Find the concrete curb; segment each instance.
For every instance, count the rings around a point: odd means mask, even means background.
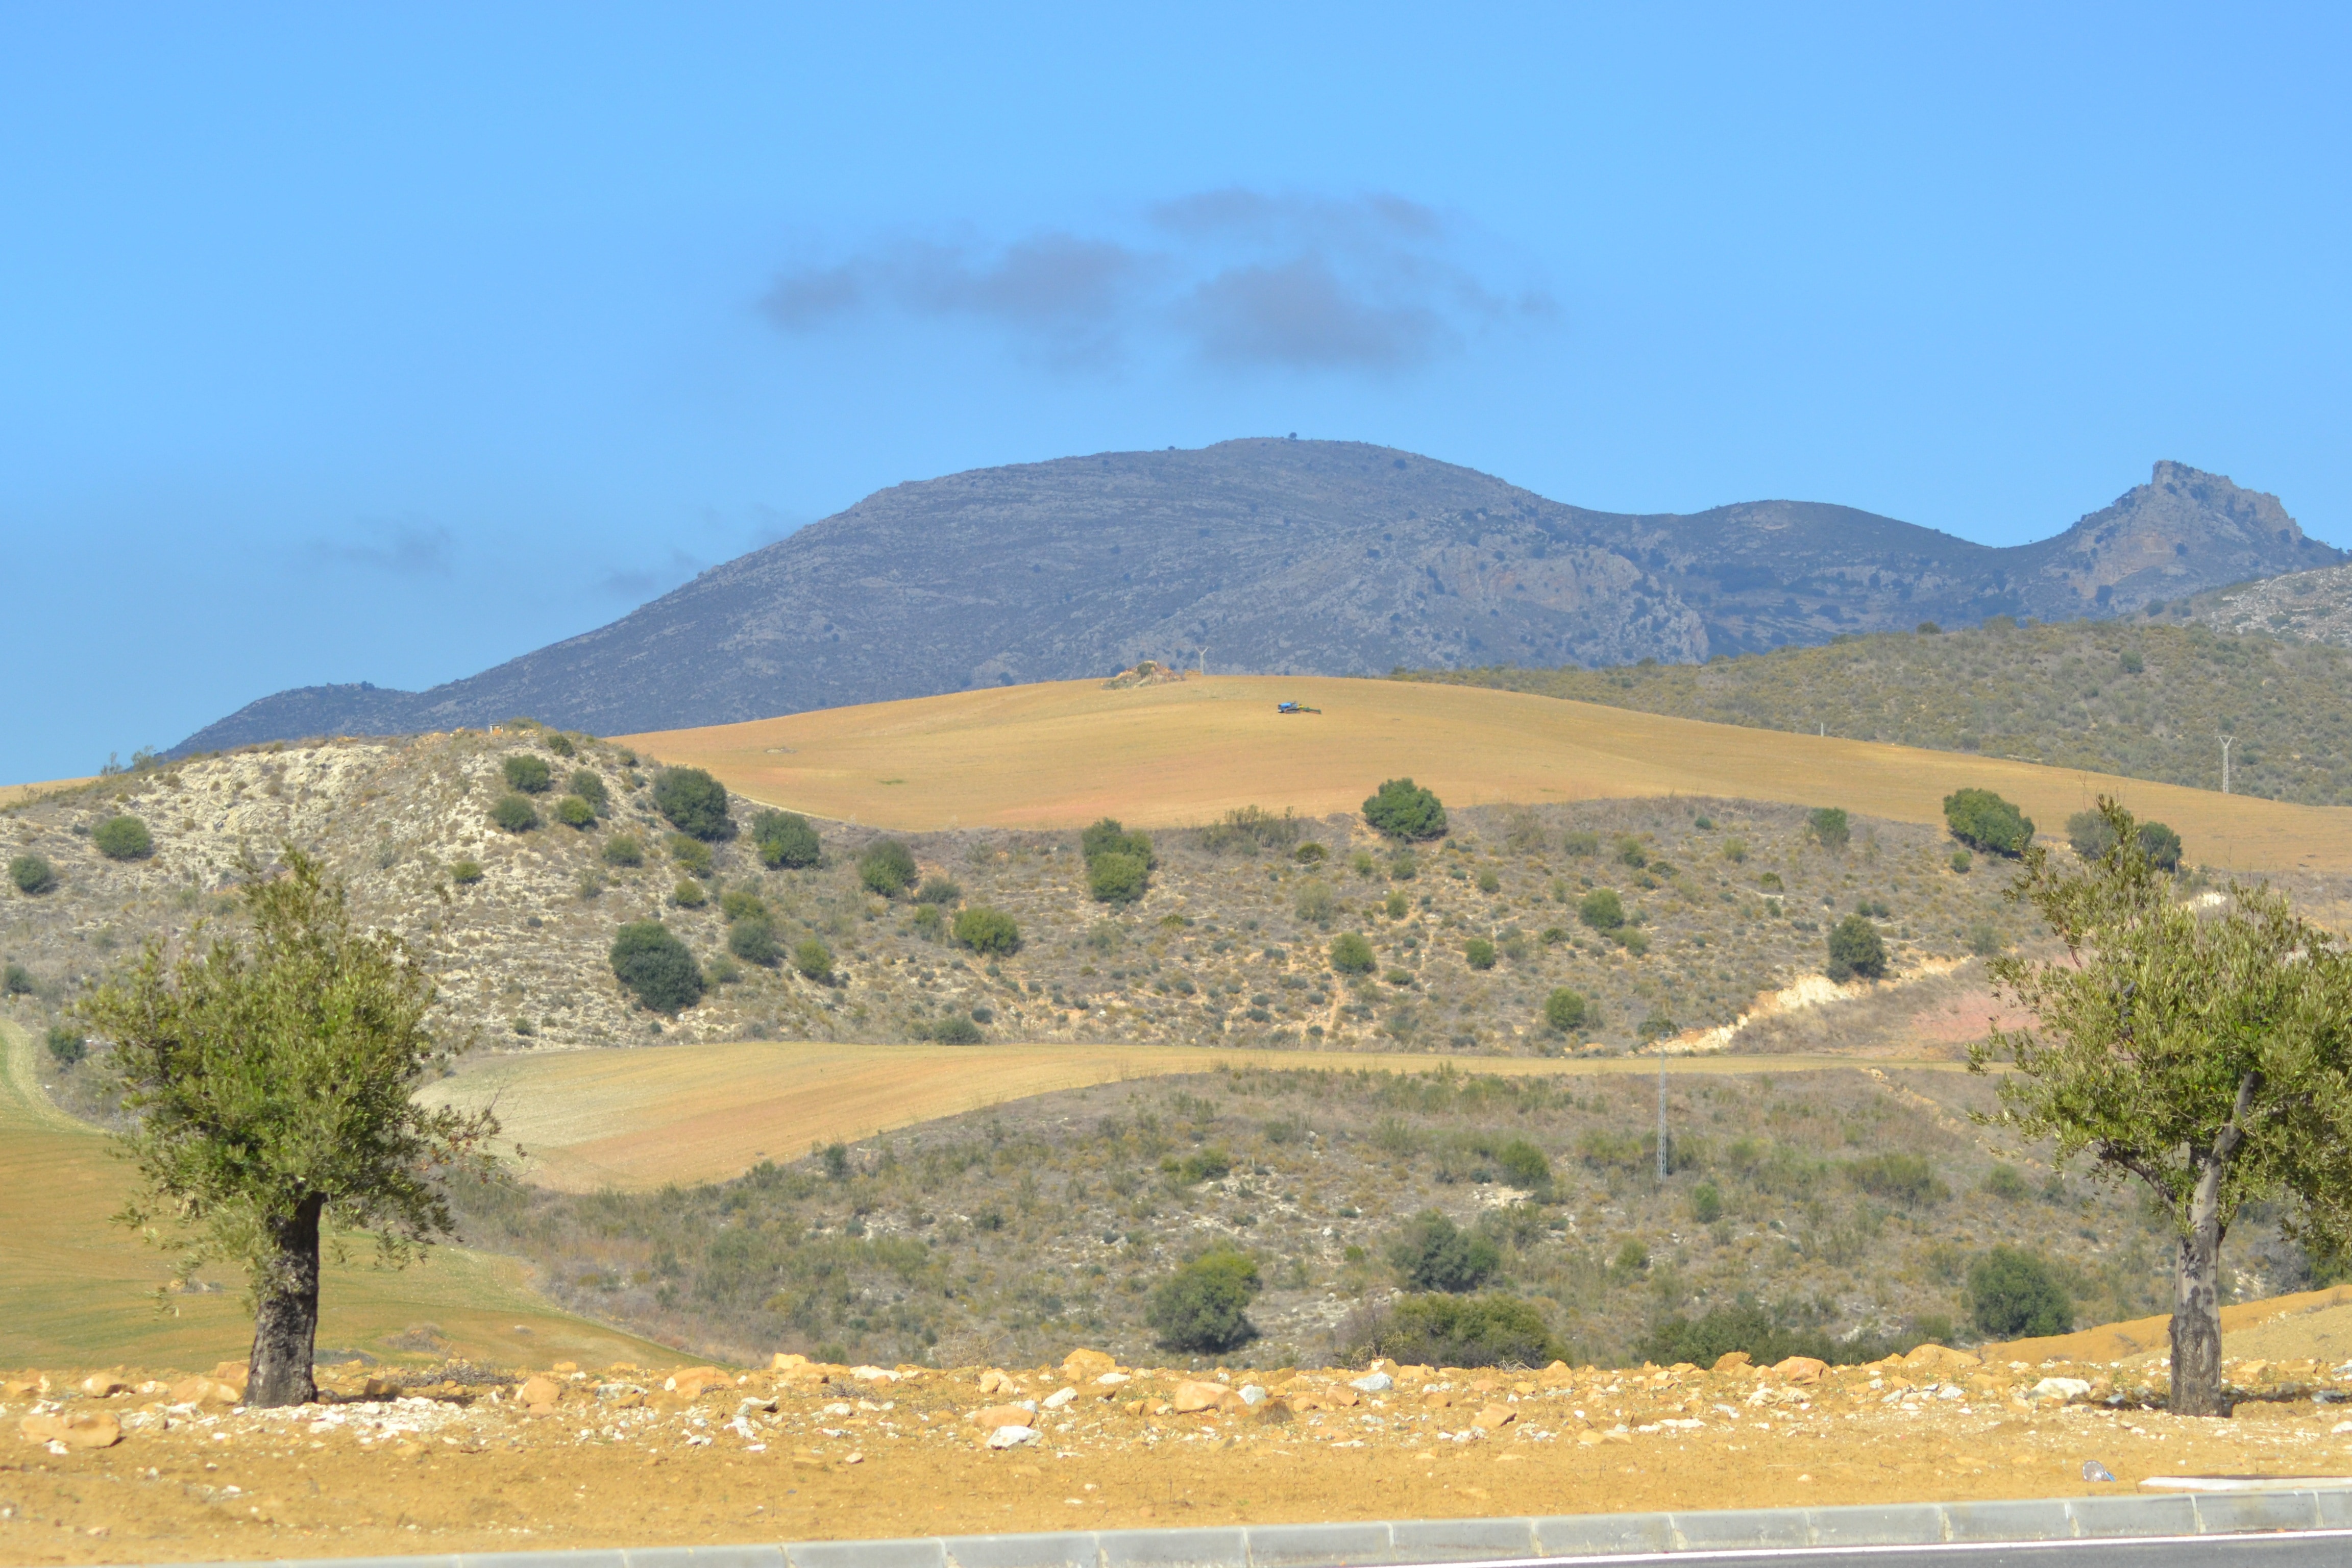
[[[273,1568],[1335,1568],[1587,1561],[1625,1555],[2173,1538],[2352,1529],[2352,1489],[2318,1489],[1770,1510],[1222,1527],[741,1545],[282,1560]]]

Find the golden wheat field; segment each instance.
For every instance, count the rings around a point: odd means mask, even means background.
[[[247,1355],[252,1321],[231,1276],[215,1272],[206,1279],[231,1280],[226,1289],[165,1297],[160,1310],[155,1291],[171,1275],[166,1257],[110,1219],[129,1193],[129,1174],[100,1133],[51,1108],[37,1084],[35,1045],[26,1029],[0,1025],[0,1366],[81,1366],[114,1363],[198,1370]],[[358,1350],[387,1361],[432,1361],[446,1353],[490,1364],[627,1359],[649,1365],[677,1364],[675,1352],[556,1310],[530,1289],[519,1261],[440,1247],[424,1263],[402,1272],[377,1268],[362,1247],[348,1262],[330,1263],[324,1283],[319,1343],[323,1350]],[[437,1331],[441,1351],[421,1336],[397,1346],[385,1342],[429,1325]]]
[[[1505,1075],[1658,1072],[1658,1058],[1434,1058],[1417,1055],[1101,1045],[1010,1044],[975,1047],[739,1041],[635,1050],[548,1052],[478,1059],[423,1092],[426,1103],[496,1107],[507,1137],[525,1152],[520,1170],[534,1184],[563,1190],[632,1189],[734,1177],[762,1159],[793,1160],[826,1142],[845,1141],[1061,1089],[1224,1068],[1386,1072],[1458,1071]],[[1817,1067],[1854,1068],[1853,1058],[1786,1056],[1670,1058],[1669,1073],[1789,1072]],[[1959,1071],[1950,1059],[1871,1058],[1868,1066]]]
[[[663,763],[706,767],[743,796],[814,815],[916,832],[951,826],[1069,827],[1108,815],[1153,827],[1205,823],[1242,805],[1318,815],[1353,810],[1382,778],[1409,775],[1455,805],[1686,795],[1831,806],[1900,821],[1940,824],[1942,798],[1958,786],[1988,787],[2021,805],[2047,834],[2104,792],[2180,831],[2197,860],[2249,871],[2352,870],[2352,809],[2303,806],[1978,756],[1708,723],[1513,692],[1363,679],[1242,677],[1115,689],[1089,680],[1003,688],[624,738]],[[1318,715],[1277,716],[1283,699],[1321,709]]]

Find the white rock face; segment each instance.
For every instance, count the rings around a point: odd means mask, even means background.
[[[1394,1379],[1387,1373],[1376,1372],[1352,1381],[1349,1386],[1364,1393],[1376,1393],[1388,1391],[1394,1387]]]
[[[988,1447],[993,1449],[1007,1449],[1021,1446],[1036,1444],[1040,1439],[1040,1434],[1034,1428],[1026,1426],[1007,1426],[997,1428],[988,1439]]]

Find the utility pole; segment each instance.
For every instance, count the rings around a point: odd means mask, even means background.
[[[1657,1111],[1656,1171],[1658,1183],[1663,1187],[1668,1177],[1668,1152],[1666,1110],[1666,1072],[1665,1058],[1662,1047],[1659,1061]]]
[[[2233,737],[2222,736],[2221,740],[2222,748],[2223,773],[2221,791],[2225,795],[2231,793],[2231,762],[2230,753]]]

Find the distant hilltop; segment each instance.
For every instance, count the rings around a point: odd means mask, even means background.
[[[1002,684],[1112,676],[1147,660],[1224,672],[1359,674],[1406,668],[1684,662],[1933,621],[1960,626],[2000,614],[2062,619],[2119,614],[2220,585],[2334,565],[2351,558],[2305,535],[2276,498],[2176,463],[2053,538],[2001,549],[1842,506],[1785,500],[1747,502],[1690,515],[1601,513],[1556,502],[1473,470],[1368,444],[1247,438],[1194,450],[1116,453],[985,469],[896,486],[700,576],[610,625],[422,693],[357,685],[307,687],[268,696],[187,738],[171,755],[321,734],[393,734],[485,724],[520,714],[601,734],[695,726]]]

